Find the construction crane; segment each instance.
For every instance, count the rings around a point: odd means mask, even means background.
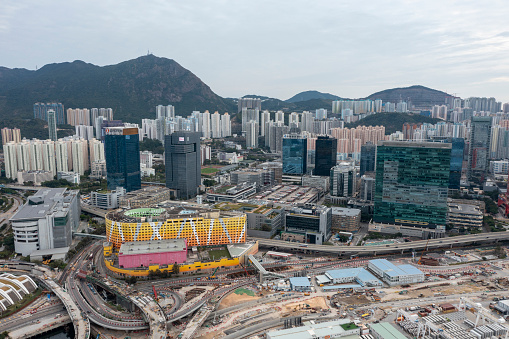
[[[214,279],[215,277],[215,275],[217,271],[219,268],[219,266],[217,267],[216,268],[212,274],[209,278],[210,279]]]
[[[428,235],[428,239],[426,245],[421,254],[420,258],[418,262],[418,265],[422,265],[421,261],[425,252],[426,252],[428,248],[428,244],[430,239]]]

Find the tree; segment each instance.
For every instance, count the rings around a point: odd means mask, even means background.
[[[210,187],[215,185],[218,183],[215,180],[211,179],[205,179],[204,178],[203,183],[206,187]]]
[[[180,272],[180,266],[179,264],[175,262],[172,268],[172,274],[179,274]]]
[[[137,280],[138,279],[134,276],[129,276],[129,277],[125,279],[126,283],[130,285],[132,285],[136,284]]]

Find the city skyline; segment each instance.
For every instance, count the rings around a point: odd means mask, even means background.
[[[456,94],[464,98],[472,96],[493,96],[504,102],[508,101],[509,77],[505,76],[509,67],[505,57],[509,48],[509,33],[505,29],[504,2],[492,1],[482,7],[470,2],[455,3],[429,2],[417,4],[397,1],[389,5],[370,2],[361,7],[332,1],[309,5],[297,2],[290,6],[262,1],[254,3],[162,3],[149,6],[145,4],[113,4],[101,2],[91,2],[84,6],[59,1],[45,5],[22,2],[0,4],[0,40],[6,48],[3,54],[2,67],[31,69],[52,63],[79,59],[98,65],[110,65],[151,52],[175,60],[196,74],[218,94],[224,97],[240,97],[247,94],[255,94],[286,99],[301,91],[316,90],[350,98],[359,98],[384,89],[418,84]],[[247,53],[241,48],[235,48],[235,41],[259,41],[258,53]],[[41,26],[36,18],[46,14],[61,15],[63,22],[47,22]],[[97,18],[94,25],[75,24],[93,16]],[[40,50],[37,54],[25,53],[33,49]],[[100,20],[114,16],[119,20]],[[99,49],[104,49],[107,53],[95,53]],[[239,83],[239,77],[250,81]],[[49,42],[44,36],[53,36]],[[335,20],[340,13],[342,20]]]

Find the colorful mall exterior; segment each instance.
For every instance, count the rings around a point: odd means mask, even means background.
[[[164,208],[144,208],[112,211],[106,215],[106,230],[107,240],[112,243],[115,248],[119,248],[124,242],[131,242],[153,240],[180,239],[187,239],[187,247],[227,244],[244,243],[246,239],[246,214],[199,208],[186,208],[178,206]]]

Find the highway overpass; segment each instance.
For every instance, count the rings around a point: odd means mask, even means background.
[[[295,250],[310,251],[341,255],[344,254],[378,254],[393,253],[425,249],[448,248],[463,246],[476,243],[485,243],[509,240],[509,231],[501,232],[485,233],[434,239],[424,240],[386,245],[368,246],[339,246],[325,245],[305,244],[278,240],[255,238],[252,240],[257,240],[260,246],[278,249],[279,250]]]

